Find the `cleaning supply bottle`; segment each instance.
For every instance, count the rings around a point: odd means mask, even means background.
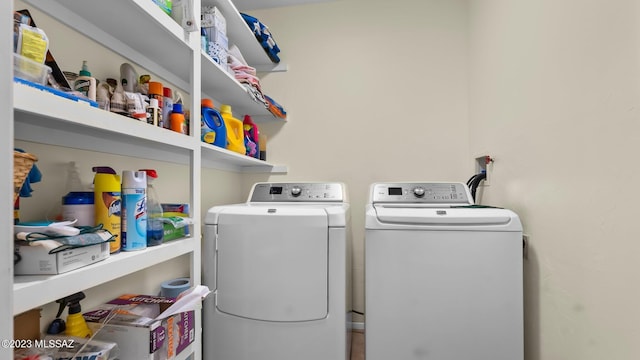
[[[83,338],[89,338],[92,336],[92,332],[87,325],[82,313],[80,302],[85,298],[85,294],[83,292],[79,292],[55,301],[60,304],[58,312],[56,316],[57,319],[50,325],[48,333],[55,333],[62,328],[66,336],[73,336]],[[65,307],[69,306],[66,322],[61,322],[60,317]]]
[[[153,81],[148,81],[148,95],[149,99],[157,99],[158,103],[158,107],[159,107],[162,114],[164,113],[163,106],[164,100],[163,91],[163,87],[162,83]],[[167,128],[170,127],[165,124],[168,120],[167,118],[163,118],[163,127]]]
[[[138,92],[138,75],[136,71],[132,65],[128,63],[122,63],[120,67],[120,83],[123,87],[124,91],[132,93],[134,92]]]
[[[147,246],[153,246],[162,244],[164,234],[162,216],[163,218],[163,211],[160,200],[154,187],[153,186],[153,180],[158,177],[156,169],[141,169],[138,171],[144,171],[147,176]]]
[[[257,125],[252,121],[251,115],[244,115],[243,125],[245,136],[246,155],[256,158],[259,158],[259,129]]]
[[[171,112],[172,112],[173,108],[173,106],[172,89],[167,87],[163,87],[163,102],[161,110],[162,110],[162,117],[163,121],[169,121]],[[165,127],[169,127],[167,126],[162,126]]]
[[[244,155],[246,153],[246,149],[244,145],[244,134],[243,125],[242,121],[233,117],[232,113],[232,109],[230,105],[223,104],[220,109],[220,113],[224,120],[227,134],[227,149]]]
[[[174,131],[180,133],[185,134],[187,133],[186,126],[185,116],[183,112],[181,103],[173,104],[173,109],[170,116],[170,129]]]
[[[120,178],[112,168],[103,166],[99,166],[91,168],[95,172],[94,183],[94,199],[95,225],[102,224],[103,229],[107,230],[115,237],[114,241],[110,242],[110,253],[116,253],[120,251],[121,245],[121,189]]]
[[[144,250],[147,246],[147,221],[146,198],[147,179],[145,171],[133,171],[125,170],[122,174],[122,220],[121,224],[122,242],[122,251]]]
[[[74,84],[74,90],[81,92],[84,95],[91,100],[96,101],[96,79],[92,77],[88,69],[87,60],[83,60],[82,68],[79,72],[79,76],[75,79]]]
[[[201,100],[201,139],[203,142],[212,144],[219,147],[226,148],[227,146],[227,137],[225,123],[220,113],[214,109],[213,100],[205,98]]]
[[[158,104],[159,104],[157,99],[153,98],[154,99],[150,99],[150,103],[147,107],[146,112],[146,123],[156,126],[162,126],[162,120],[163,116]]]

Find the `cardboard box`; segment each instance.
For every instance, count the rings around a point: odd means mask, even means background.
[[[13,338],[17,340],[36,340],[40,339],[40,328],[41,308],[36,308],[14,316],[13,334]]]
[[[101,261],[109,257],[110,253],[109,248],[109,242],[99,244],[70,249],[53,254],[49,254],[49,250],[42,246],[30,246],[16,245],[15,248],[21,258],[19,262],[14,265],[14,275],[52,275],[64,273],[73,270]]]
[[[125,294],[105,304],[84,313],[83,315],[90,329],[95,332],[100,327],[112,310],[117,309],[117,314],[102,327],[102,328],[94,337],[99,340],[117,342],[121,359],[142,360],[171,360],[194,341],[195,333],[195,315],[193,311],[179,313],[157,321],[156,317],[176,300],[158,296]]]

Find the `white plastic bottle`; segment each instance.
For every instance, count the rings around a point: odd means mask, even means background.
[[[87,62],[85,59],[83,62],[82,68],[79,72],[79,76],[75,79],[74,84],[74,90],[79,91],[88,98],[93,101],[96,101],[96,79],[92,77],[88,69]]]
[[[147,175],[147,246],[154,246],[162,244],[164,234],[162,216],[163,218],[163,211],[160,200],[154,187],[153,186],[153,180],[158,177],[156,170],[152,169],[141,169],[138,171],[144,171]]]
[[[146,173],[143,171],[131,171],[125,170],[122,174],[122,208],[121,233],[122,241],[121,246],[123,251],[130,251],[146,249],[147,245],[146,237],[147,229],[146,189],[147,187]]]

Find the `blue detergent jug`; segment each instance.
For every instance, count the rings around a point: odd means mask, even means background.
[[[209,99],[202,99],[201,104],[201,140],[206,143],[209,143],[219,147],[226,148],[227,146],[227,135],[225,123],[220,113],[213,108],[213,102]]]

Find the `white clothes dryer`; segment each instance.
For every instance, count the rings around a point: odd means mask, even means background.
[[[468,187],[461,183],[376,183],[371,186],[370,200],[366,210],[365,251],[365,307],[366,311],[365,350],[367,360],[418,359],[459,360],[463,359],[486,360],[520,360],[524,359],[523,332],[523,278],[522,227],[518,216],[510,210],[474,206]]]
[[[344,185],[339,183],[258,183],[253,186],[247,203],[213,207],[206,213],[202,255],[203,283],[214,292],[203,301],[203,358],[209,360],[342,360],[349,359],[351,339],[351,256],[349,207]]]

